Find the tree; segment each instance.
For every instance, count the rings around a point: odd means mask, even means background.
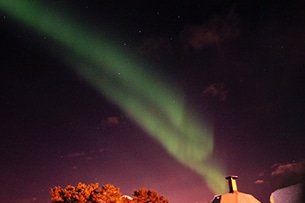
[[[57,186],[51,189],[50,193],[51,195],[51,202],[54,203],[170,203],[164,196],[160,196],[156,191],[144,189],[144,188],[134,192],[132,197],[126,195],[122,195],[119,188],[117,188],[111,184],[107,184],[101,187],[100,188],[98,183],[86,185],[86,184],[80,182],[77,186],[68,185],[64,188]]]
[[[168,198],[167,200],[164,196],[160,196],[156,191],[150,190],[148,190],[143,188],[139,190],[134,192],[133,195],[133,202],[136,203],[169,203]]]

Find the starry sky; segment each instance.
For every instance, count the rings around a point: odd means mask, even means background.
[[[226,175],[238,175],[238,189],[243,192],[250,193],[263,202],[268,202],[270,193],[278,188],[298,182],[305,171],[304,125],[305,115],[305,3],[301,1],[291,1],[284,3],[273,1],[183,1],[102,1],[90,0],[45,1],[30,1],[33,5],[38,2],[46,8],[36,16],[47,29],[68,19],[70,23],[80,28],[71,38],[75,44],[90,43],[89,35],[79,35],[84,30],[102,42],[116,45],[114,51],[107,45],[101,52],[126,53],[147,75],[132,78],[129,82],[125,82],[124,74],[136,75],[138,69],[124,62],[119,72],[112,68],[117,77],[113,77],[105,71],[93,72],[97,79],[93,82],[84,75],[96,65],[103,69],[106,64],[97,65],[88,59],[99,57],[99,49],[84,50],[85,60],[80,60],[58,39],[23,22],[26,16],[16,17],[0,2],[0,35],[1,57],[0,82],[1,97],[0,120],[0,181],[2,188],[0,192],[0,202],[18,203],[41,203],[50,202],[49,189],[55,186],[75,185],[79,182],[106,184],[110,183],[120,188],[123,194],[131,195],[133,191],[142,188],[154,189],[173,203],[195,202],[204,203],[212,199],[215,194],[224,192],[209,186],[204,176],[191,165],[178,158],[177,151],[170,151],[168,147],[173,141],[165,139],[171,135],[164,134],[162,122],[155,122],[154,130],[160,130],[160,136],[154,136],[151,129],[143,121],[154,119],[163,121],[167,110],[179,114],[181,104],[185,117],[176,129],[191,131],[195,122],[211,131],[211,136],[203,135],[198,139],[208,142],[211,138],[213,142],[209,156],[202,161],[208,170],[200,168],[211,175],[214,170],[210,163],[218,163],[224,183]],[[179,145],[179,152],[199,147],[197,154],[207,154],[209,146],[195,143],[194,145]],[[139,99],[126,106],[124,101],[136,92]],[[157,107],[163,107],[159,99],[169,103],[162,112]],[[141,114],[136,114],[142,106],[146,107]],[[120,61],[120,55],[114,55],[114,61]],[[53,18],[45,19],[49,12]],[[107,81],[97,85],[98,80]],[[142,84],[136,82],[142,80],[147,81]],[[61,33],[69,33],[63,28]],[[26,14],[29,8],[23,7]],[[81,65],[81,71],[75,71]],[[161,83],[166,86],[153,85]]]

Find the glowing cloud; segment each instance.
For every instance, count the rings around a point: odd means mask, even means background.
[[[50,9],[49,5],[44,6],[35,1],[12,0],[10,1],[0,1],[0,8],[16,19],[24,25],[51,39],[62,48],[63,59],[67,61],[75,71],[87,80],[91,85],[102,93],[109,99],[129,114],[141,126],[165,148],[169,154],[175,157],[177,161],[187,166],[202,176],[212,191],[216,193],[224,193],[226,186],[223,180],[224,176],[222,169],[211,157],[213,149],[213,133],[209,127],[203,123],[201,118],[191,109],[184,104],[183,99],[177,90],[165,82],[161,80],[159,76],[143,69],[141,65],[131,56],[121,50],[105,36],[99,33],[92,33],[83,26],[71,19],[65,18],[55,10]]]

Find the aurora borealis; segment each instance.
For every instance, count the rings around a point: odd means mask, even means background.
[[[260,186],[267,187],[266,173],[261,172],[270,165],[302,160],[302,140],[304,111],[302,107],[303,59],[304,49],[299,46],[301,24],[304,20],[301,13],[290,14],[297,6],[292,3],[285,7],[288,11],[277,18],[285,18],[280,22],[266,11],[271,8],[271,13],[281,10],[282,6],[262,5],[254,4],[251,8],[244,4],[200,2],[171,4],[156,2],[127,4],[121,3],[78,1],[14,1],[0,1],[0,9],[2,17],[2,42],[5,53],[3,60],[2,87],[4,87],[3,145],[2,176],[0,180],[11,188],[23,179],[27,179],[34,197],[23,201],[36,202],[43,198],[35,193],[41,183],[41,196],[47,198],[46,189],[57,184],[68,184],[72,181],[101,181],[109,181],[125,191],[139,186],[154,187],[164,195],[181,202],[190,197],[185,192],[198,199],[194,194],[205,195],[226,192],[227,188],[224,177],[229,174],[240,175],[240,187],[251,193],[262,194]],[[193,201],[204,202],[211,197]],[[15,177],[11,182],[5,177]],[[120,174],[121,180],[113,174]],[[38,179],[46,179],[43,184]]]
[[[192,169],[202,176],[214,193],[225,193],[225,182],[222,180],[225,174],[219,166],[210,161],[213,149],[213,135],[209,126],[198,119],[195,113],[185,107],[183,99],[172,89],[157,77],[144,71],[140,66],[109,42],[103,39],[101,35],[96,39],[97,34],[89,35],[89,31],[85,32],[81,29],[82,26],[68,21],[48,7],[49,12],[45,13],[46,8],[38,4],[21,1],[8,2],[1,5],[11,14],[15,16],[27,26],[53,39],[62,46],[72,55],[67,61],[73,61],[71,67],[84,77],[111,100],[130,115],[153,137],[157,139],[166,150],[179,161]],[[41,19],[37,16],[43,16]]]

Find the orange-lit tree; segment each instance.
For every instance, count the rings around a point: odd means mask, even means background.
[[[83,183],[78,183],[77,187],[69,185],[65,187],[67,188],[56,187],[52,189],[51,190],[51,202],[54,203],[109,203],[116,203],[120,199],[121,195],[119,188],[117,188],[112,185],[108,184],[101,187],[100,188],[98,183],[92,184],[87,185]]]
[[[133,203],[169,203],[168,199],[167,199],[163,196],[159,195],[156,191],[150,190],[148,190],[143,188],[139,190],[134,192],[132,197]]]
[[[119,188],[117,188],[110,184],[107,184],[101,187],[100,188],[98,183],[92,184],[87,185],[79,182],[77,186],[73,186],[69,185],[64,188],[59,187],[55,187],[51,189],[51,202],[54,203],[170,203],[165,197],[161,196],[156,192],[152,190],[142,189],[135,191],[131,197],[124,195],[122,196]]]

